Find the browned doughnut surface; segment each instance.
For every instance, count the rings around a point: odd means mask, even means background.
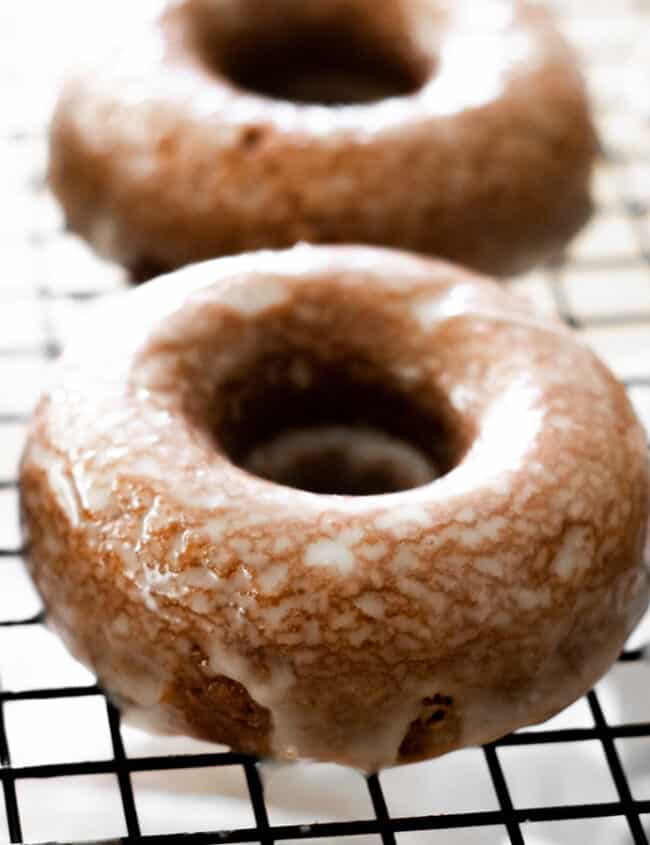
[[[438,0],[182,0],[146,26],[124,34],[122,49],[70,81],[62,94],[52,125],[50,178],[72,228],[142,276],[210,257],[263,247],[289,246],[299,241],[383,244],[447,257],[487,272],[502,274],[520,270],[560,249],[582,224],[589,211],[588,188],[595,143],[583,85],[566,45],[537,6],[504,0],[446,2]]]
[[[544,719],[583,694],[610,665],[648,602],[648,578],[642,563],[648,484],[646,441],[621,386],[598,360],[559,325],[531,315],[526,305],[487,281],[448,265],[380,249],[299,247],[287,252],[251,254],[188,268],[105,305],[61,361],[33,418],[22,466],[22,501],[31,569],[55,627],[126,711],[157,729],[187,732],[253,752],[341,761],[368,769],[491,740],[519,726]]]

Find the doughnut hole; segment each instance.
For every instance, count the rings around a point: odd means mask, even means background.
[[[274,99],[329,105],[375,102],[387,98],[411,94],[419,87],[420,81],[406,64],[398,61],[352,33],[307,31],[282,34],[259,34],[256,40],[230,52],[221,66],[224,74],[239,87]]]
[[[191,7],[195,46],[203,64],[241,89],[277,100],[326,105],[364,104],[415,93],[431,74],[430,62],[419,55],[412,42],[406,15],[398,2],[387,14],[361,0],[312,4],[285,0],[267,4],[246,0],[228,4],[219,11],[206,0],[196,0]]]
[[[357,496],[391,493],[422,486],[450,472],[459,462],[466,449],[466,438],[442,396],[433,401],[411,395],[387,375],[367,361],[323,361],[301,349],[285,355],[258,360],[221,387],[219,399],[220,418],[215,428],[216,442],[234,464],[266,480],[315,493]]]

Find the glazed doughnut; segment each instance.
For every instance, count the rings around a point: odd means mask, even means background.
[[[589,181],[596,145],[584,88],[570,52],[539,6],[506,0],[460,0],[317,0],[182,0],[130,35],[120,29],[121,53],[96,62],[66,84],[52,124],[50,182],[63,205],[70,227],[88,238],[99,251],[124,263],[140,278],[214,256],[297,243],[366,243],[404,248],[445,257],[488,273],[505,274],[521,270],[557,251],[578,230],[590,212]]]
[[[561,325],[533,315],[526,304],[491,282],[445,263],[378,249],[299,246],[289,251],[248,254],[189,267],[103,305],[84,336],[68,348],[32,420],[22,464],[22,507],[30,568],[55,628],[125,712],[157,729],[192,734],[257,754],[339,761],[369,770],[495,739],[519,726],[545,719],[587,691],[612,662],[648,603],[648,575],[641,560],[649,501],[646,440],[622,388],[607,369]]]

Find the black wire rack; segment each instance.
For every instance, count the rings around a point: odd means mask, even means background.
[[[256,760],[218,748],[201,752],[132,756],[125,743],[119,714],[95,684],[50,683],[15,686],[4,678],[3,633],[25,633],[42,625],[43,615],[20,573],[21,550],[14,519],[17,508],[16,460],[30,407],[37,393],[44,364],[58,355],[74,315],[83,315],[86,303],[124,285],[120,270],[93,257],[80,242],[63,232],[58,213],[44,186],[45,135],[42,112],[35,116],[23,108],[30,89],[16,86],[7,68],[0,66],[0,90],[13,92],[17,105],[0,131],[0,175],[12,189],[0,225],[0,249],[5,267],[0,278],[0,774],[6,822],[0,805],[0,839],[5,824],[9,842],[31,842],[21,786],[29,782],[53,783],[61,778],[112,777],[119,793],[115,835],[101,842],[202,845],[215,843],[301,841],[409,843],[409,835],[420,833],[418,842],[451,843],[453,831],[476,831],[475,843],[584,842],[589,820],[619,819],[618,838],[601,841],[649,843],[650,831],[650,683],[646,683],[647,707],[637,706],[635,718],[610,720],[599,692],[591,691],[581,702],[588,719],[580,726],[555,728],[549,725],[517,732],[482,748],[483,762],[494,793],[494,808],[455,811],[434,791],[422,796],[421,812],[404,814],[393,809],[387,787],[406,775],[399,769],[366,778],[368,817],[321,821],[317,810],[308,824],[277,823],[265,796],[264,777]],[[636,406],[650,420],[650,113],[636,113],[621,95],[634,72],[628,56],[636,32],[650,25],[650,5],[631,0],[610,10],[603,4],[572,1],[562,6],[568,31],[581,41],[593,87],[606,151],[595,183],[598,213],[592,226],[575,242],[565,260],[512,282],[513,288],[532,298],[540,308],[555,313],[605,357],[625,383]],[[253,823],[234,829],[226,816],[213,829],[194,832],[191,818],[186,819],[186,833],[144,831],[135,780],[141,773],[227,769],[243,775]],[[88,699],[101,703],[110,741],[107,759],[43,763],[37,742],[29,763],[16,762],[8,708],[31,701],[52,709]],[[507,768],[510,750],[567,752],[589,743],[597,744],[604,756],[611,800],[528,804]],[[622,742],[648,738],[647,755],[639,765],[648,779],[645,790],[629,777]],[[644,648],[631,648],[622,654],[618,665],[639,673],[642,686],[650,677]],[[551,822],[573,822],[568,839],[540,839],[537,832]],[[536,778],[535,757],[531,757],[529,778]],[[72,829],[64,841],[78,842]],[[80,786],[78,803],[87,800]],[[49,730],[58,731],[55,716]],[[99,811],[89,803],[87,813]]]

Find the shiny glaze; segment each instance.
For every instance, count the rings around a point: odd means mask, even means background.
[[[488,281],[446,264],[377,249],[299,247],[285,253],[264,252],[204,263],[154,282],[102,308],[56,367],[32,421],[22,465],[22,504],[31,571],[56,629],[127,712],[155,729],[192,733],[257,753],[340,761],[369,770],[494,739],[521,725],[545,719],[587,690],[613,661],[648,602],[648,578],[641,559],[649,502],[645,438],[620,383],[560,325],[532,315],[525,304]],[[467,444],[457,467],[428,485],[390,495],[351,497],[312,494],[258,479],[229,462],[210,428],[210,413],[218,413],[224,383],[271,339],[285,345],[307,337],[321,355],[344,349],[351,359],[365,355],[415,396],[443,395]],[[426,716],[438,699],[450,704],[446,718]]]
[[[371,0],[302,2],[282,0],[282,7],[259,0],[236,0],[215,5],[211,0],[183,0],[121,38],[127,41],[69,81],[61,96],[52,124],[50,181],[66,211],[69,224],[102,251],[138,271],[173,268],[192,261],[263,247],[289,246],[299,241],[384,244],[439,255],[488,272],[507,273],[526,267],[560,249],[584,221],[590,210],[589,182],[596,146],[583,84],[567,47],[539,7],[508,0],[450,3],[433,0]],[[326,106],[271,99],[237,87],[197,47],[195,30],[210,31],[216,53],[243,31],[247,39],[282,26],[287,31],[313,17],[316,25],[335,29],[352,11],[376,46],[417,67],[421,83],[413,93],[358,105]]]

